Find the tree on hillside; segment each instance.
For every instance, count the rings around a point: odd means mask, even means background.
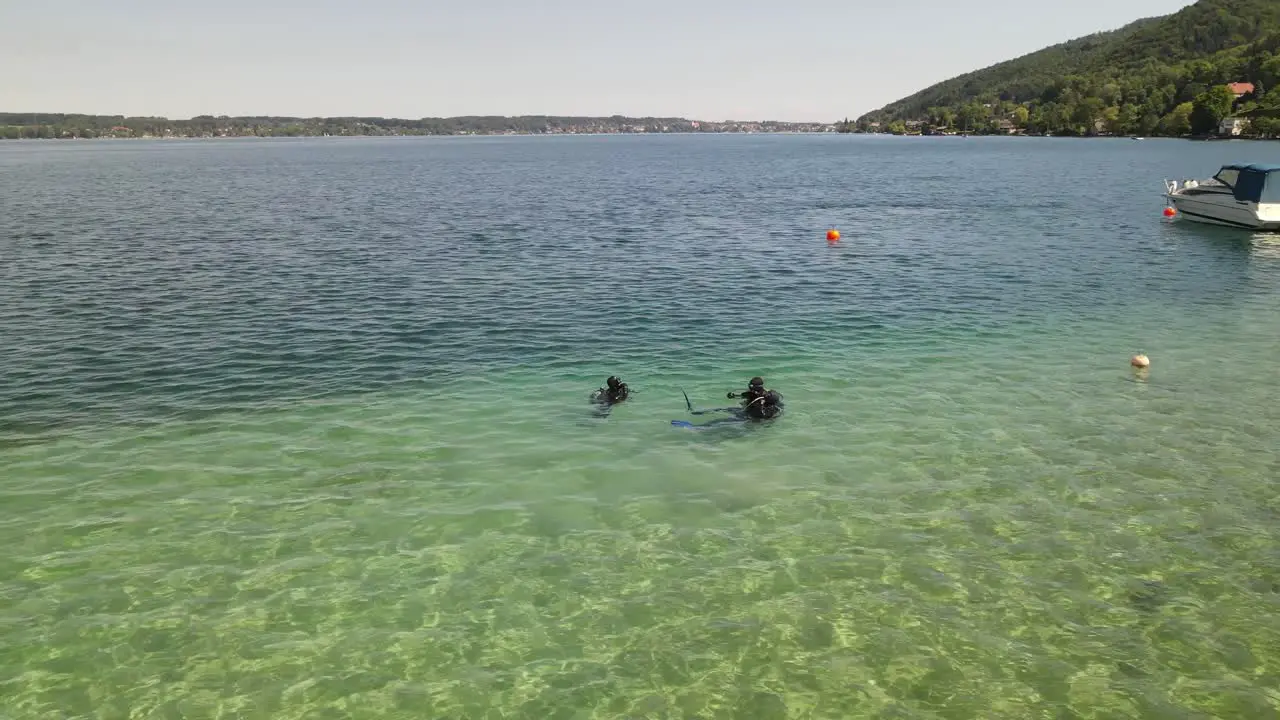
[[[1160,121],[1159,128],[1163,133],[1173,136],[1182,136],[1191,132],[1190,116],[1193,110],[1193,103],[1187,102],[1177,106]]]
[[[1262,58],[1258,64],[1258,82],[1262,82],[1268,85],[1274,85],[1280,82],[1280,55],[1268,54]]]
[[[1076,111],[1072,119],[1074,123],[1082,129],[1082,134],[1094,134],[1096,122],[1101,119],[1105,108],[1102,100],[1097,97],[1086,97],[1076,107]]]
[[[1104,129],[1108,134],[1117,135],[1123,134],[1127,126],[1121,122],[1122,113],[1119,107],[1112,106],[1104,109],[1101,114],[1101,119],[1104,125]]]
[[[1208,86],[1201,83],[1192,81],[1184,85],[1177,97],[1178,103],[1187,102],[1194,102],[1194,100],[1208,90]]]
[[[961,107],[955,118],[955,122],[960,129],[970,131],[974,131],[984,126],[989,117],[989,110],[980,103],[975,101],[967,104]]]
[[[1207,134],[1216,132],[1222,120],[1231,114],[1235,96],[1231,89],[1225,85],[1217,85],[1197,96],[1193,102],[1193,108],[1189,118],[1191,134]]]
[[[933,107],[928,110],[927,119],[930,124],[935,127],[947,128],[951,127],[955,120],[955,113],[951,108],[943,107]]]
[[[1250,129],[1255,133],[1264,137],[1274,137],[1280,134],[1280,118],[1261,116],[1250,119]]]

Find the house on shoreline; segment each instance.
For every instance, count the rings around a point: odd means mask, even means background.
[[[1236,101],[1248,95],[1252,95],[1256,89],[1254,84],[1249,82],[1235,82],[1226,84],[1233,94]]]

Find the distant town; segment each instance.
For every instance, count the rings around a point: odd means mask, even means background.
[[[424,118],[417,120],[371,117],[326,118],[201,116],[185,120],[149,117],[27,113],[0,113],[0,139],[187,138],[391,136],[457,135],[643,134],[650,133],[833,133],[842,130],[841,123],[801,123],[774,121],[700,121],[681,118],[582,117],[550,116]]]

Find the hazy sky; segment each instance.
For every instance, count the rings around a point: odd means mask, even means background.
[[[672,115],[708,120],[761,119],[830,121],[855,116],[946,78],[1088,33],[1116,28],[1138,18],[1170,13],[1190,3],[1186,0],[1075,0],[1071,3],[1021,0],[771,0],[642,0],[635,2],[516,0],[311,0],[307,3],[237,0],[0,0],[0,110],[145,115],[374,115],[412,118],[474,114]]]

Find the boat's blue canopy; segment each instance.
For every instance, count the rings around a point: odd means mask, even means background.
[[[1280,165],[1274,164],[1262,164],[1253,163],[1249,164],[1227,164],[1222,166],[1222,169],[1231,169],[1239,171],[1250,171],[1264,173],[1280,172]]]
[[[1280,173],[1280,165],[1262,164],[1228,164],[1223,166],[1215,177],[1231,187],[1236,200],[1251,202],[1278,202],[1277,194],[1280,189],[1280,181],[1269,183],[1269,177],[1274,173]],[[1237,175],[1232,183],[1221,177],[1226,171],[1234,171]]]

